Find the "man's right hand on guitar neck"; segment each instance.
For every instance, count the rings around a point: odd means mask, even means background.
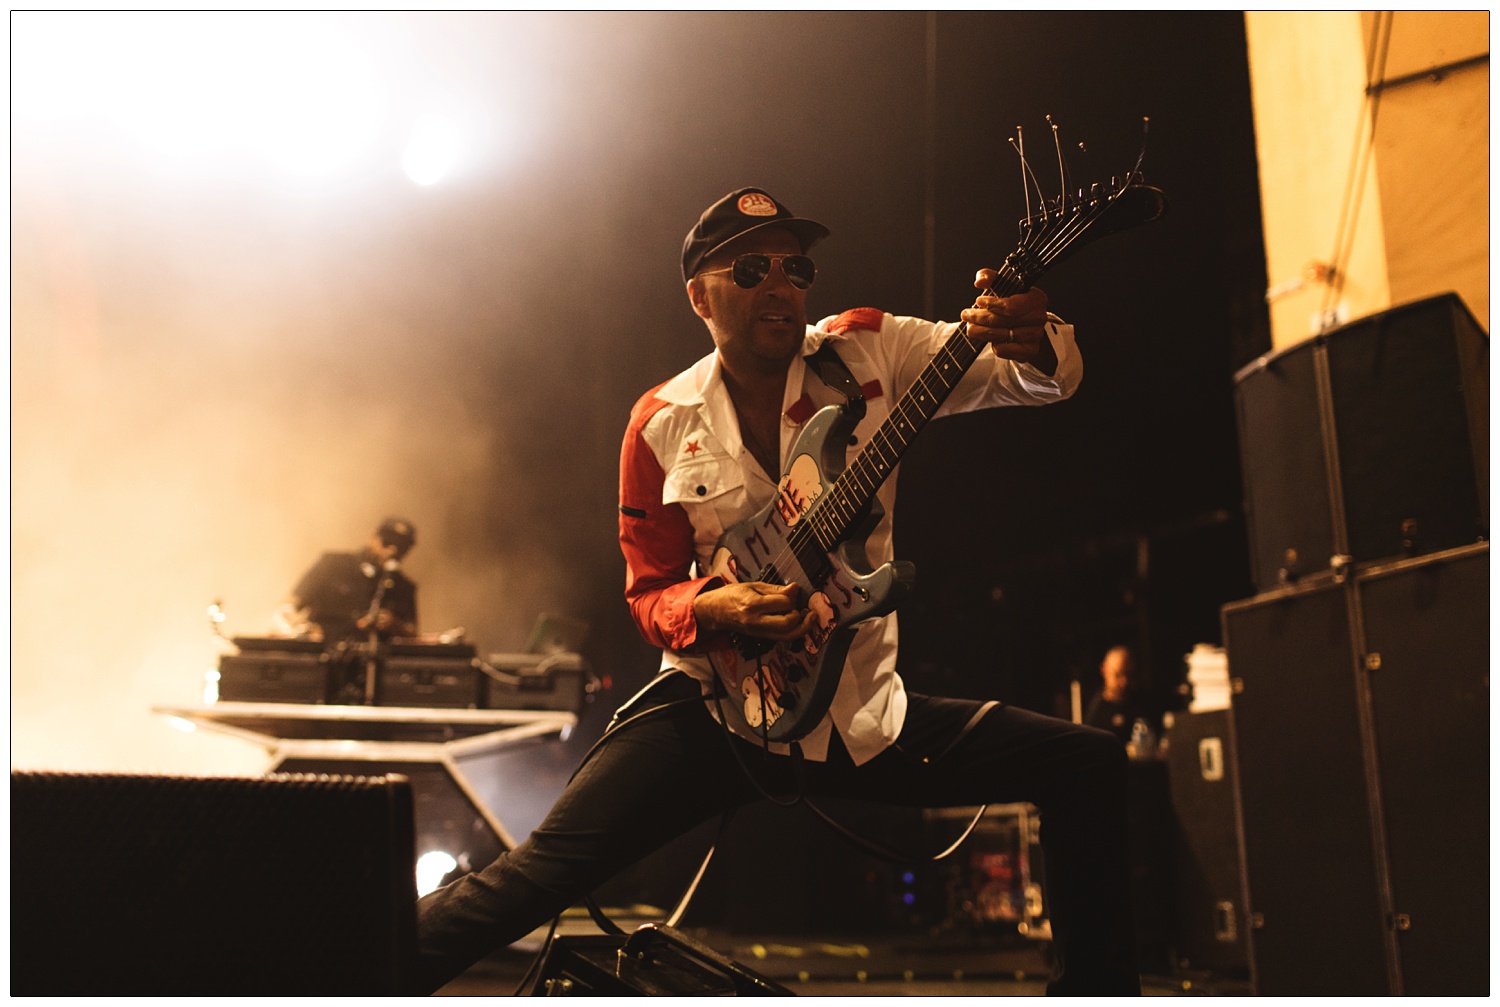
[[[1034,287],[1019,294],[1003,297],[984,295],[978,297],[972,307],[963,311],[960,318],[968,324],[968,334],[971,339],[989,342],[996,357],[1030,364],[1049,376],[1055,373],[1058,361],[1046,330],[1049,319],[1047,295],[1039,289]],[[977,275],[973,286],[987,292],[998,281],[999,273],[992,269],[981,269]]]
[[[693,609],[700,631],[729,632],[781,641],[797,639],[808,635],[817,624],[816,614],[810,609],[801,607],[801,588],[798,584],[778,585],[752,581],[725,585],[702,592],[695,599]]]

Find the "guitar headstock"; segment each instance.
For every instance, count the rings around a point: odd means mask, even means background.
[[[1002,270],[1016,290],[1024,290],[1053,265],[1094,240],[1154,221],[1164,216],[1167,206],[1164,192],[1145,183],[1141,168],[1144,158],[1144,142],[1135,166],[1123,178],[1113,177],[1108,184],[1094,183],[1069,195],[1066,164],[1058,136],[1058,126],[1048,118],[1056,143],[1061,190],[1057,199],[1042,199],[1033,211],[1030,207],[1030,185],[1036,181],[1020,144],[1020,128],[1011,143],[1021,157],[1028,213],[1018,224],[1020,235],[1017,249],[1008,256]]]

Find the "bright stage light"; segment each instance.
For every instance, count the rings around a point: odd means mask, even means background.
[[[463,142],[461,130],[453,121],[430,119],[421,123],[413,130],[402,158],[402,168],[412,181],[423,186],[431,185],[449,175],[463,152]]]
[[[241,96],[244,105],[245,145],[269,162],[298,175],[322,175],[340,171],[366,152],[382,126],[387,98],[369,55],[347,38],[330,31],[269,37],[263,72],[244,84]]]
[[[12,109],[17,116],[38,121],[54,121],[84,115],[101,104],[100,80],[119,55],[104,33],[88,30],[84,14],[45,14],[20,12],[13,15],[12,38]]]
[[[217,703],[219,699],[221,674],[216,667],[205,672],[202,694],[202,702],[206,705]]]
[[[251,155],[293,175],[329,175],[352,165],[370,146],[382,127],[388,101],[372,55],[328,18],[310,14],[132,13],[107,12],[91,14],[19,14],[13,29],[13,92],[16,115],[31,120],[95,119],[110,122],[143,146],[176,162],[232,151]]]
[[[417,860],[416,871],[417,893],[419,897],[437,889],[445,876],[457,866],[457,861],[448,853],[441,851],[430,851]]]

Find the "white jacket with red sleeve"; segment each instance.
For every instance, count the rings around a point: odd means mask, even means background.
[[[644,639],[663,648],[662,668],[678,668],[705,683],[713,682],[712,668],[701,650],[692,604],[698,593],[720,583],[706,574],[716,544],[725,530],[760,511],[776,493],[777,485],[742,444],[735,412],[715,352],[642,397],[635,406],[622,445],[619,512],[620,542],[627,566],[625,596]],[[848,451],[851,462],[897,400],[958,326],[859,309],[809,325],[802,354],[788,366],[780,443],[783,466],[798,430],[819,407],[844,402],[803,360],[829,340],[864,391],[868,407]],[[827,716],[800,744],[806,758],[826,759],[830,731],[837,729],[856,765],[869,760],[898,738],[904,718],[907,695],[896,671],[897,616],[893,613],[860,623]],[[1042,405],[1069,397],[1082,379],[1082,364],[1071,327],[1054,318],[1046,327],[1059,362],[1054,375],[998,358],[986,347],[936,415],[1007,405]],[[865,542],[872,566],[892,560],[891,515],[896,479],[894,472],[877,494],[887,513]]]

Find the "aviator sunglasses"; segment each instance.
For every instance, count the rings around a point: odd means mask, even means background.
[[[698,275],[729,272],[736,285],[745,289],[752,289],[760,285],[770,274],[773,262],[779,262],[783,273],[791,284],[799,290],[808,290],[814,281],[817,270],[813,261],[809,256],[798,254],[781,254],[745,253],[736,257],[730,267],[704,271]]]

